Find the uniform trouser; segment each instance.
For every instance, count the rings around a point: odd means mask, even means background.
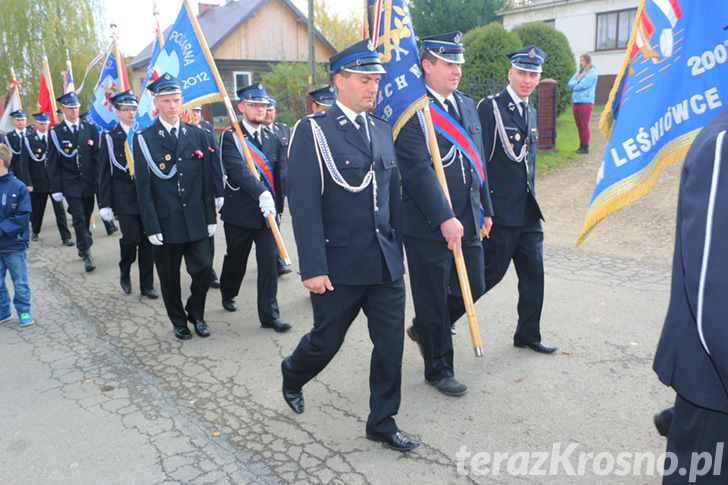
[[[208,238],[204,238],[196,241],[177,244],[164,244],[160,246],[152,246],[163,299],[168,316],[175,327],[186,327],[188,320],[203,320],[206,296],[210,283],[209,275],[211,263]],[[190,288],[190,295],[183,309],[181,300],[180,271],[181,261],[184,256],[186,269],[192,280]]]
[[[209,239],[210,250],[211,256],[211,260],[214,264],[215,239],[213,234]],[[215,267],[211,265],[210,276],[211,282],[218,279],[217,273],[215,272],[214,268]]]
[[[129,276],[131,266],[137,258],[137,251],[139,259],[139,279],[141,291],[153,289],[153,273],[154,259],[152,246],[145,233],[140,215],[120,214],[117,215],[122,236],[119,240],[120,252],[120,258],[119,265],[122,276]]]
[[[450,330],[451,314],[462,309],[460,315],[465,312],[452,251],[448,250],[446,242],[405,237],[404,241],[415,313],[414,326],[420,338],[424,352],[425,378],[430,382],[454,375],[452,338]],[[462,249],[474,299],[484,291],[482,246],[478,240],[463,242]]]
[[[310,294],[313,309],[314,323],[312,330],[302,338],[294,352],[282,362],[283,377],[290,388],[299,389],[321,372],[336,354],[343,343],[348,328],[362,309],[367,317],[369,334],[373,347],[370,363],[370,412],[366,426],[366,432],[389,434],[398,430],[393,416],[397,414],[401,399],[401,369],[404,333],[405,289],[402,276],[397,281],[368,286],[349,286],[333,282],[334,290],[320,295]]]
[[[34,192],[30,192],[31,208],[30,222],[32,231],[36,234],[40,234],[47,201],[50,194],[46,192]],[[57,225],[62,242],[63,241],[70,239],[71,235],[67,225],[67,220],[64,206],[62,201],[57,202],[51,199]]]
[[[254,241],[256,246],[256,260],[258,269],[257,286],[257,303],[259,319],[262,324],[279,318],[279,309],[277,301],[277,265],[276,260],[277,250],[272,233],[269,229],[255,229],[247,228],[224,222],[224,228],[227,247],[220,278],[222,300],[232,300],[237,296],[246,271],[248,258]]]
[[[80,198],[74,197],[66,197],[68,208],[72,218],[72,223],[76,238],[76,245],[79,251],[83,251],[87,250],[92,246],[93,242],[89,228],[90,219],[94,206],[94,196]]]
[[[540,221],[533,225],[522,227],[512,227],[494,224],[489,237],[483,240],[485,263],[485,276],[486,292],[495,286],[504,276],[512,259],[518,278],[519,299],[517,307],[519,318],[514,340],[520,343],[536,343],[541,341],[540,323],[544,294],[543,233]]]
[[[728,413],[708,409],[691,403],[678,394],[676,398],[673,417],[668,437],[667,452],[673,458],[665,460],[665,474],[662,485],[673,485],[691,483],[718,485],[728,483]],[[683,474],[680,470],[687,470],[688,474]]]

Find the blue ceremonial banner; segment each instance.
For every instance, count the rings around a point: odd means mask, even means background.
[[[110,100],[112,96],[122,91],[117,68],[116,58],[113,52],[110,52],[106,59],[98,82],[94,91],[94,95],[89,110],[89,114],[95,123],[100,127],[104,129],[112,128],[118,121],[118,117],[115,112],[113,104]]]
[[[392,127],[395,140],[402,126],[419,110],[428,105],[428,99],[418,57],[418,51],[406,0],[371,0],[367,0],[368,12],[373,20],[369,23],[375,26],[370,37],[374,40],[378,54],[387,73],[381,76],[374,114],[388,121]]]
[[[683,159],[698,131],[728,102],[728,31],[724,30],[728,22],[728,2],[673,0],[642,0],[638,8],[635,23],[622,66],[611,93],[599,127],[609,140],[597,178],[584,225],[575,246],[579,245],[595,225],[610,213],[640,198],[651,190],[663,168]]]
[[[162,48],[159,47],[159,41],[155,42],[155,46],[145,78],[142,84],[143,93],[140,98],[137,113],[128,134],[128,143],[130,147],[134,133],[152,124],[157,114],[154,107],[152,94],[146,87],[150,82],[166,72],[176,77],[182,82],[184,103],[180,112],[190,106],[224,100],[218,89],[213,71],[214,67],[209,65],[203,49],[204,39],[199,38],[190,18],[190,11],[185,1],[175,22],[170,28]]]

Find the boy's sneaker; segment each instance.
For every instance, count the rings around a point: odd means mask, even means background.
[[[32,317],[29,313],[21,313],[19,317],[20,317],[20,326],[22,327],[26,327],[30,326],[34,324],[34,321]]]
[[[12,319],[12,313],[7,314],[7,315],[0,317],[0,324],[2,324],[6,323]]]

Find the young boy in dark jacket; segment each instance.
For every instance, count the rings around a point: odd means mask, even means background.
[[[0,149],[0,324],[7,322],[12,318],[9,293],[5,281],[6,270],[10,273],[14,288],[14,294],[13,303],[15,307],[22,327],[33,325],[34,321],[30,314],[30,290],[27,278],[26,256],[25,252],[28,246],[29,234],[29,221],[31,209],[29,193],[24,183],[18,179],[8,170],[11,160],[12,154],[8,146],[3,144]]]

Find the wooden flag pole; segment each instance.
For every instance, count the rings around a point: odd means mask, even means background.
[[[232,128],[233,127],[235,134],[239,139],[248,168],[256,177],[258,173],[251,156],[248,147],[239,125],[238,120],[228,95],[215,64],[214,60],[205,39],[198,22],[190,7],[188,0],[184,0],[184,4],[191,22],[199,40],[205,56],[214,76],[218,88],[219,94],[223,97],[223,101],[227,111]],[[266,219],[272,232],[281,256],[285,264],[290,265],[291,261],[279,230],[277,223],[273,214],[269,213]]]
[[[453,252],[459,281],[460,285],[473,345],[476,357],[482,357],[484,354],[480,334],[466,267],[462,251],[458,255],[457,248],[453,248]],[[428,141],[430,150],[432,157],[434,169],[444,194],[451,206],[452,204],[438,147],[434,127],[428,105],[423,109],[428,135]]]
[[[20,97],[17,81],[15,72],[13,67],[10,68],[12,77],[14,84],[15,95],[17,96],[18,104],[19,109],[22,109],[22,101]]]
[[[47,88],[49,92],[52,111],[51,116],[54,121],[54,123],[58,121],[56,120],[57,114],[57,108],[54,90],[50,73],[47,56],[45,54],[43,57],[43,66],[44,76]]]

